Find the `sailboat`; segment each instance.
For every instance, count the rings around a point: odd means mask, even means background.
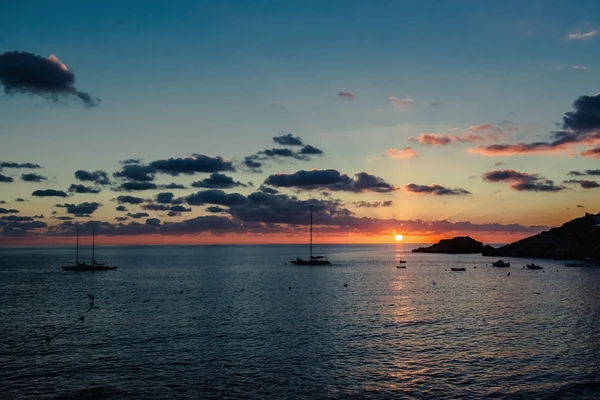
[[[115,266],[110,266],[103,264],[95,262],[95,229],[93,229],[93,236],[92,259],[92,264],[80,263],[79,260],[79,231],[77,228],[76,251],[76,261],[75,265],[70,265],[62,266],[63,271],[89,272],[98,271],[115,270],[119,267]]]
[[[326,260],[324,256],[313,256],[312,248],[313,246],[313,222],[312,207],[310,207],[310,254],[308,260],[300,259],[299,256],[296,260],[292,260],[291,263],[295,265],[330,265],[331,263],[327,260]]]

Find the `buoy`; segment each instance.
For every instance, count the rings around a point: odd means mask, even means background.
[[[510,276],[510,272],[508,272],[507,276]]]
[[[436,282],[434,280],[433,285],[436,285]]]
[[[288,288],[291,290],[291,287]]]
[[[344,284],[344,287],[347,287],[348,285],[349,284]]]
[[[241,290],[242,291],[244,291],[243,287]]]
[[[84,321],[85,317],[84,316],[80,316],[80,320],[83,321]]]

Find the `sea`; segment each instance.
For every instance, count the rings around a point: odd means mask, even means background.
[[[97,247],[97,258],[120,266],[116,271],[78,273],[61,271],[61,265],[74,261],[74,249],[64,247],[0,248],[0,399],[464,399],[600,399],[600,268],[568,268],[561,261],[535,260],[544,270],[528,270],[523,268],[531,259],[510,258],[511,268],[492,268],[493,259],[477,255],[412,254],[410,245],[384,245],[315,245],[315,254],[325,254],[333,264],[326,266],[294,266],[288,261],[307,255],[307,245],[131,246]],[[404,269],[396,268],[399,257],[407,261]],[[452,272],[451,267],[465,267],[465,272]]]

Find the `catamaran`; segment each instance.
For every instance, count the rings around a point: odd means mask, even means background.
[[[298,257],[296,260],[292,260],[291,263],[295,265],[330,265],[331,263],[323,256],[313,256],[313,250],[312,252],[313,242],[313,225],[312,206],[310,209],[310,252],[309,259],[305,260]]]
[[[100,271],[115,270],[119,267],[115,266],[110,266],[100,263],[96,262],[95,257],[95,229],[93,229],[93,235],[92,258],[92,264],[80,263],[79,260],[79,232],[77,228],[76,251],[76,262],[74,265],[70,265],[62,266],[63,271],[89,272]]]

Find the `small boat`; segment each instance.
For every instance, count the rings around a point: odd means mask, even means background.
[[[451,270],[454,271],[466,271],[466,268],[462,267],[458,268],[459,267],[452,267]]]
[[[310,254],[308,260],[300,259],[298,256],[296,260],[289,261],[295,265],[308,265],[312,266],[317,265],[330,265],[331,263],[323,256],[313,256],[312,253],[313,242],[312,238],[313,234],[313,226],[312,207],[310,207]]]
[[[400,256],[400,260],[397,262],[400,264],[402,264],[406,263],[406,260],[403,260],[402,255],[402,253]]]
[[[63,271],[87,272],[91,272],[113,270],[115,270],[119,267],[115,266],[109,266],[95,261],[95,228],[93,231],[93,236],[92,259],[92,264],[80,263],[78,255],[79,239],[79,233],[77,228],[76,251],[76,262],[74,265],[70,265],[62,266]]]
[[[594,266],[595,264],[595,259],[594,259],[590,257],[586,257],[583,261],[583,263],[589,266]]]
[[[504,261],[500,259],[497,261],[492,263],[492,266],[497,267],[510,267],[510,263]]]
[[[406,267],[405,265],[397,265],[396,268],[403,269],[407,268]]]
[[[526,265],[526,268],[532,270],[540,270],[544,268],[536,264],[532,263]]]

